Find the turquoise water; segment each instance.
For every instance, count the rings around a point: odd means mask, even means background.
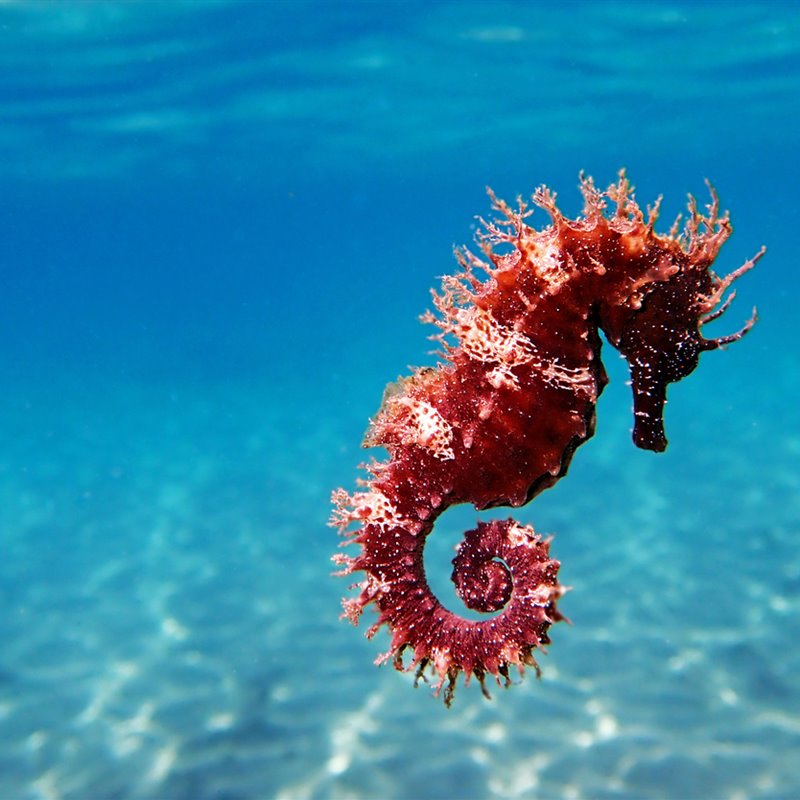
[[[791,3],[277,2],[17,2],[0,3],[0,601],[0,798],[29,800],[249,800],[259,798],[795,798],[800,796],[800,433],[796,427],[800,369],[795,341],[800,111],[800,14]],[[338,617],[348,581],[330,577],[338,537],[327,525],[331,489],[355,486],[361,437],[388,381],[436,358],[416,317],[430,305],[429,289],[454,268],[452,245],[472,241],[476,215],[489,213],[485,185],[510,200],[547,182],[567,212],[578,213],[580,169],[607,185],[624,165],[644,205],[664,193],[663,228],[711,179],[735,225],[717,266],[727,273],[767,244],[768,254],[738,285],[738,297],[714,333],[731,332],[758,306],[761,320],[744,342],[704,356],[698,372],[669,392],[666,454],[641,453],[630,443],[631,405],[623,362],[608,348],[605,357],[612,382],[599,403],[597,436],[578,451],[567,478],[514,515],[549,535],[569,592],[561,605],[574,624],[556,626],[542,673],[484,701],[477,687],[460,688],[450,711],[408,676],[371,663],[388,646],[385,632],[370,641]],[[432,585],[455,608],[448,579],[453,544],[475,514],[456,509],[444,517],[425,554]]]

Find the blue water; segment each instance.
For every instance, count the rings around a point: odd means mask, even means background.
[[[800,114],[800,14],[792,3],[254,2],[54,2],[17,0],[0,5],[0,797],[12,800],[254,800],[258,798],[800,798],[800,450],[796,296]],[[705,177],[715,184],[736,228],[717,265],[727,273],[767,244],[767,257],[738,284],[738,297],[716,331],[730,332],[758,306],[761,321],[743,342],[704,357],[698,372],[669,392],[666,454],[637,452],[630,441],[631,407],[623,361],[606,348],[611,384],[599,404],[597,436],[577,453],[568,477],[515,516],[554,536],[571,626],[557,625],[539,682],[532,675],[487,703],[475,686],[459,688],[451,711],[404,675],[371,663],[388,645],[337,619],[348,581],[330,576],[338,536],[326,526],[331,489],[355,486],[361,437],[388,381],[436,358],[416,317],[430,305],[429,289],[454,268],[452,245],[472,240],[476,214],[488,214],[485,186],[510,199],[548,183],[568,213],[579,212],[578,175],[583,168],[604,186],[625,166],[643,205],[664,193],[663,230],[693,192],[705,203]],[[464,513],[444,517],[425,554],[432,581],[449,605],[447,574]]]

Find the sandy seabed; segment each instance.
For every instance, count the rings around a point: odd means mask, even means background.
[[[559,488],[515,515],[546,533],[557,531],[553,552],[563,563],[561,580],[574,587],[562,605],[575,624],[556,626],[540,683],[532,676],[485,702],[476,686],[460,687],[450,712],[408,677],[371,663],[386,646],[385,633],[370,642],[337,617],[346,582],[329,576],[337,535],[325,526],[330,488],[353,481],[359,456],[351,436],[353,409],[335,416],[269,393],[268,387],[117,385],[100,392],[85,386],[64,387],[58,408],[36,391],[4,397],[5,446],[0,467],[0,593],[5,611],[0,626],[0,797],[51,800],[158,798],[185,800],[280,798],[791,798],[800,795],[800,615],[800,553],[796,539],[800,477],[791,465],[800,443],[745,429],[739,441],[709,440],[700,451],[687,446],[660,460],[627,449],[624,413],[611,417]],[[434,544],[430,545],[446,563],[451,543]],[[750,482],[754,469],[771,476],[764,486]]]

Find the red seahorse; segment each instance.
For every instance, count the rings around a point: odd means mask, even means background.
[[[701,353],[740,339],[754,324],[755,314],[739,332],[719,338],[703,339],[700,327],[723,314],[733,297],[722,298],[734,280],[754,266],[765,250],[723,279],[709,269],[731,229],[728,214],[720,215],[716,193],[704,215],[690,196],[688,220],[680,233],[678,219],[667,236],[654,232],[660,200],[644,216],[622,171],[618,183],[601,192],[581,174],[584,216],[572,221],[558,212],[555,194],[541,186],[532,200],[549,214],[552,224],[537,232],[524,222],[532,212],[520,198],[516,211],[488,191],[500,219],[483,223],[477,239],[486,261],[464,248],[456,254],[463,271],[443,280],[442,294],[432,293],[438,317],[429,312],[422,319],[438,324],[446,363],[423,369],[387,388],[381,408],[369,428],[363,446],[385,446],[390,460],[366,466],[370,476],[356,494],[335,491],[332,524],[362,549],[357,556],[334,555],[342,574],[365,572],[357,597],[343,600],[344,615],[356,624],[364,607],[373,602],[380,614],[366,635],[371,636],[385,623],[392,633],[390,648],[376,663],[392,659],[396,669],[416,669],[418,680],[431,665],[449,706],[459,673],[478,677],[484,692],[487,673],[509,685],[509,667],[537,666],[532,651],[549,643],[549,625],[564,618],[556,606],[565,589],[557,582],[558,562],[549,557],[549,541],[510,519],[485,523],[466,533],[454,560],[453,580],[458,594],[470,609],[500,613],[479,621],[465,620],[444,607],[432,592],[424,576],[423,549],[437,517],[454,504],[471,503],[478,509],[525,504],[564,475],[576,448],[594,434],[596,401],[607,382],[598,330],[627,358],[631,370],[635,420],[632,440],[641,448],[662,452],[666,446],[662,417],[667,385],[694,371]]]

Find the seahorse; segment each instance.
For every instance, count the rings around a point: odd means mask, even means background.
[[[661,197],[643,213],[623,169],[617,182],[602,192],[582,173],[583,216],[570,220],[557,209],[555,194],[542,185],[531,200],[549,215],[549,224],[537,231],[526,223],[533,209],[519,197],[515,209],[488,190],[497,219],[481,222],[476,239],[483,258],[464,247],[455,251],[460,273],[443,278],[441,293],[431,292],[437,315],[429,311],[421,319],[438,325],[443,361],[434,368],[421,368],[389,387],[364,439],[364,447],[385,447],[389,460],[369,462],[362,492],[334,491],[332,525],[340,528],[345,544],[360,545],[358,555],[335,554],[340,576],[364,572],[357,595],[343,600],[344,616],[356,625],[365,606],[375,605],[379,617],[366,633],[370,638],[385,624],[392,634],[389,649],[375,663],[391,660],[397,670],[416,671],[415,686],[430,668],[438,678],[436,690],[450,706],[459,674],[476,677],[485,696],[487,675],[508,687],[511,668],[540,670],[533,652],[548,645],[551,624],[566,619],[557,606],[566,589],[558,583],[559,562],[550,557],[550,540],[512,519],[478,523],[458,545],[452,579],[466,607],[492,615],[471,621],[444,607],[426,581],[422,551],[438,517],[451,506],[469,503],[479,510],[500,506],[520,507],[564,476],[576,449],[594,434],[597,399],[609,380],[601,360],[601,335],[628,360],[633,394],[633,442],[640,448],[662,452],[667,446],[663,422],[667,385],[692,373],[701,354],[740,340],[756,322],[756,312],[736,334],[704,339],[700,329],[726,311],[735,293],[726,293],[733,282],[757,263],[766,248],[724,278],[710,268],[732,229],[728,212],[720,214],[718,197],[709,183],[711,201],[702,214],[691,194],[684,228],[679,216],[666,236],[655,232]]]

